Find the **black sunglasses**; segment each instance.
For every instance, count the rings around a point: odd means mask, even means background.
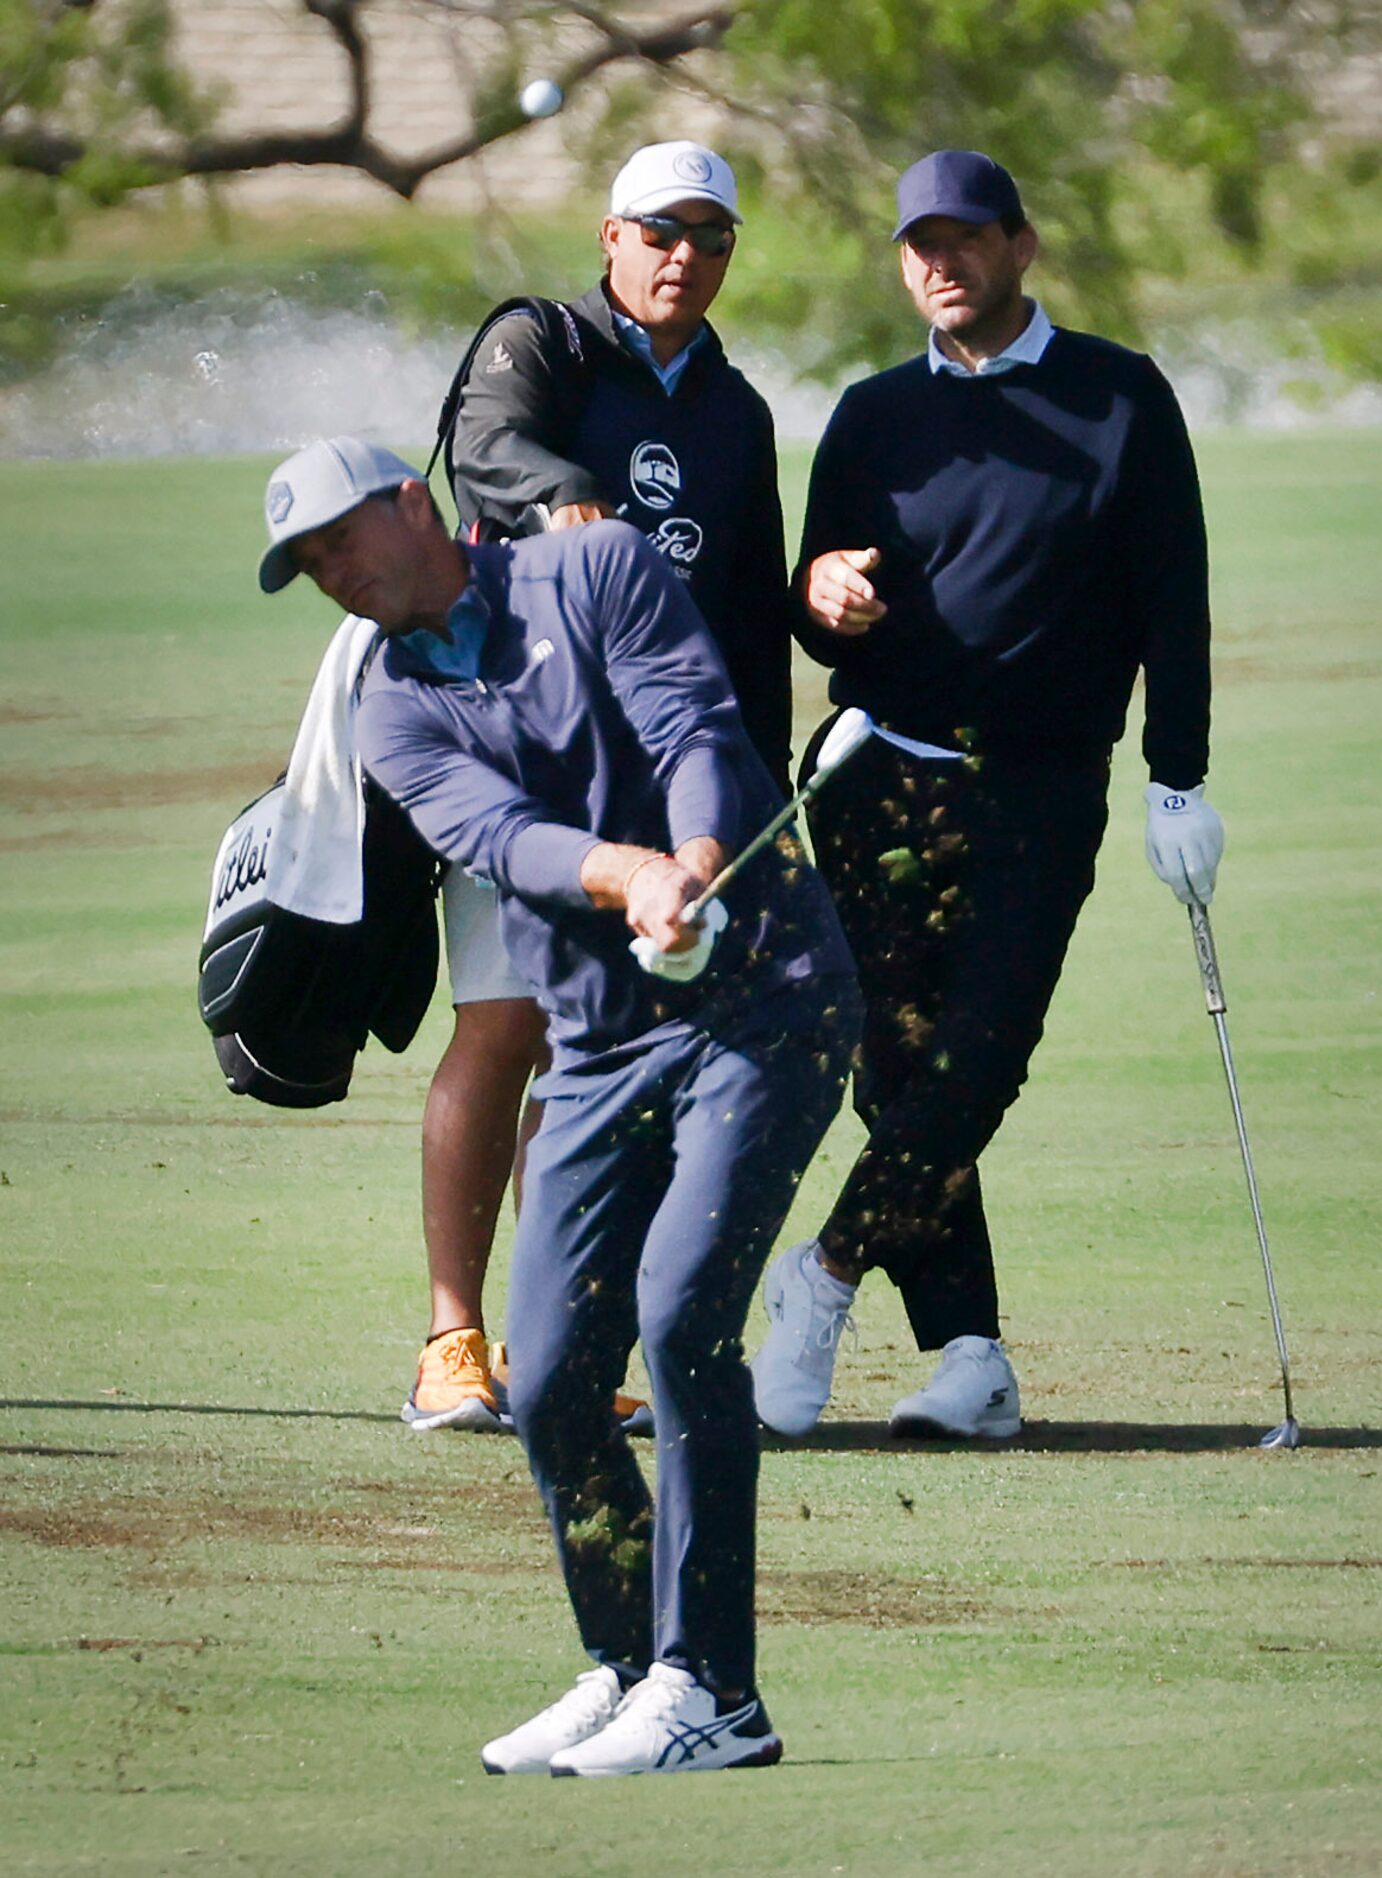
[[[732,249],[737,235],[734,227],[715,222],[689,223],[671,215],[651,214],[640,216],[624,216],[619,219],[635,223],[640,227],[643,242],[660,250],[670,250],[683,240],[688,241],[697,254],[710,257],[726,256]]]

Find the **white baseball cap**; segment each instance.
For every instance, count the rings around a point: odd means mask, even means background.
[[[609,214],[618,217],[651,214],[685,201],[706,201],[724,209],[736,225],[742,221],[737,209],[737,187],[731,167],[712,151],[691,141],[681,140],[644,146],[634,153],[615,177],[610,196]]]
[[[299,572],[289,548],[296,538],[338,519],[372,495],[397,488],[408,480],[424,480],[421,472],[385,448],[346,435],[313,442],[279,464],[271,474],[265,494],[265,512],[271,544],[259,563],[259,585],[266,594],[276,592],[291,582]]]

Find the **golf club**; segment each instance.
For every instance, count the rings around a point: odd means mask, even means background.
[[[842,711],[821,745],[812,775],[771,820],[683,911],[685,922],[694,924],[710,901],[715,900],[745,867],[815,795],[828,779],[873,735],[919,756],[934,759],[959,760],[964,753],[913,740],[879,728],[864,709],[850,706]]]
[[[1214,1023],[1232,1105],[1262,1261],[1281,1369],[1286,1419],[1262,1438],[1258,1445],[1264,1449],[1297,1448],[1302,1435],[1293,1410],[1288,1356],[1268,1244],[1227,1031],[1226,1004],[1207,907],[1192,899],[1187,908],[1208,1011]]]

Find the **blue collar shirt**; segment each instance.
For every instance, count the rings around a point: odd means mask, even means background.
[[[980,361],[976,369],[972,370],[958,361],[950,359],[940,348],[934,328],[930,333],[927,357],[933,374],[943,373],[964,379],[998,375],[1020,364],[1033,364],[1040,360],[1054,333],[1054,326],[1038,301],[1031,301],[1031,318],[1022,333],[1000,354]]]
[[[490,620],[490,607],[473,576],[449,611],[446,619],[447,639],[425,628],[394,637],[391,643],[396,672],[432,683],[477,682]]]
[[[709,332],[703,322],[686,346],[664,365],[654,357],[651,336],[639,322],[612,308],[613,319],[622,344],[627,351],[647,365],[658,379],[668,396],[672,396],[691,357],[706,341]]]

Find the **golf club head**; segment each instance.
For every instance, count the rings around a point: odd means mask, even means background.
[[[850,707],[843,710],[823,742],[818,753],[814,777],[818,778],[837,767],[856,751],[872,735],[874,727],[870,715],[860,707]]]
[[[1301,1442],[1301,1433],[1299,1425],[1295,1419],[1288,1418],[1270,1431],[1260,1440],[1258,1446],[1263,1449],[1297,1449]]]

